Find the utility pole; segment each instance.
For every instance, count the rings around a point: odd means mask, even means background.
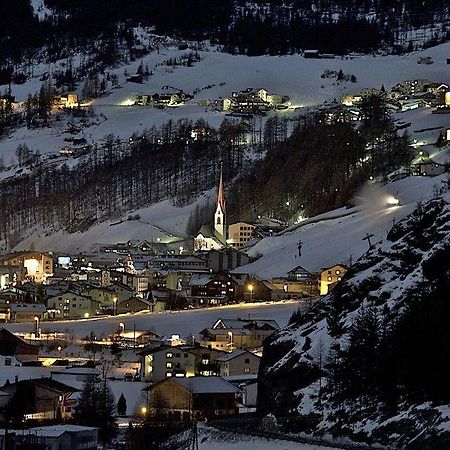
[[[369,251],[372,247],[372,244],[370,239],[375,236],[372,234],[366,233],[366,237],[365,237],[362,239],[363,241],[366,240],[368,241],[369,249]]]
[[[192,441],[191,445],[190,450],[199,450],[198,438],[198,434],[197,421],[193,420],[192,425]]]

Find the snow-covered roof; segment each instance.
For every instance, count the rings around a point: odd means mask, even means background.
[[[243,355],[246,354],[250,354],[255,357],[259,358],[258,356],[248,351],[240,349],[237,349],[232,352],[228,353],[217,358],[216,357],[216,361],[223,362],[227,362],[233,359]]]
[[[213,280],[213,276],[211,274],[207,273],[194,273],[191,278],[189,282],[190,287],[191,286],[203,286],[205,285],[212,280]]]
[[[10,430],[9,433],[13,432],[17,434],[29,435],[30,434],[41,437],[56,437],[60,436],[65,433],[76,433],[90,431],[98,430],[98,428],[78,425],[66,424],[61,425],[55,425],[39,427],[31,428],[23,430]],[[4,434],[4,430],[0,430],[0,433]]]
[[[42,312],[42,313],[46,312],[46,306],[43,304],[32,304],[20,303],[10,304],[10,310],[14,312],[37,312],[35,313]]]
[[[237,393],[241,391],[236,387],[222,378],[220,377],[200,377],[180,378],[174,377],[170,379],[194,394],[221,393]]]

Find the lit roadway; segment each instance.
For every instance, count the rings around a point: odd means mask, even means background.
[[[184,337],[196,335],[204,328],[211,327],[218,318],[234,318],[271,319],[276,320],[280,327],[286,325],[293,312],[300,308],[307,308],[309,304],[299,301],[286,301],[282,302],[246,303],[227,306],[160,313],[144,313],[132,314],[66,321],[40,322],[41,333],[58,331],[70,334],[75,338],[83,338],[93,332],[97,339],[112,333],[119,329],[119,323],[123,323],[126,329],[130,330],[134,327],[138,330],[153,330],[161,335],[169,336],[173,334],[178,334]],[[6,324],[4,326],[12,331],[23,332],[33,332],[35,328],[35,323],[28,323]]]

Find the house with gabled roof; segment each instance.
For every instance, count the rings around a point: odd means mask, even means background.
[[[198,420],[208,419],[230,415],[234,415],[238,412],[237,401],[237,396],[242,393],[238,388],[220,377],[193,377],[191,378],[169,378],[150,386],[150,414],[157,417],[167,417],[180,420],[191,420],[194,418]]]

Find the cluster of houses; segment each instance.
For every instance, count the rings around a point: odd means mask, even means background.
[[[260,219],[255,222],[239,222],[226,226],[226,214],[222,175],[221,174],[213,226],[203,225],[191,242],[194,252],[187,251],[180,243],[186,244],[174,236],[164,236],[156,241],[129,242],[98,246],[99,253],[75,255],[57,255],[33,251],[23,251],[0,257],[0,320],[13,322],[84,319],[106,314],[113,315],[143,311],[158,312],[168,310],[214,306],[242,302],[275,301],[326,294],[340,280],[347,270],[345,265],[340,264],[322,269],[321,273],[312,273],[299,265],[294,267],[284,276],[265,279],[241,269],[253,260],[242,249],[252,241],[269,236],[284,229],[284,224],[276,220]]]
[[[252,88],[248,88],[243,90],[232,92],[231,96],[214,100],[199,100],[198,105],[206,107],[211,107],[219,111],[225,112],[231,115],[241,116],[264,115],[272,110],[279,110],[288,109],[290,105],[290,99],[287,95],[270,94],[266,89],[262,88],[256,89]],[[180,106],[194,97],[183,91],[171,89],[160,93],[138,95],[132,104],[142,106],[147,106],[159,108],[174,107]]]
[[[138,95],[135,102],[135,105],[144,106],[148,106],[162,109],[168,107],[174,107],[179,106],[183,104],[194,97],[188,94],[183,91],[177,90],[179,91],[170,92],[158,93],[146,95]]]
[[[212,102],[212,105],[217,109],[231,114],[232,115],[263,115],[267,113],[271,110],[278,110],[287,109],[290,105],[290,97],[285,95],[270,94],[266,89],[262,88],[257,89],[251,88],[246,88],[248,89],[233,92],[230,97],[221,98]]]
[[[146,411],[153,417],[162,417],[180,420],[206,419],[251,411],[257,406],[257,378],[264,340],[280,329],[276,321],[268,319],[219,318],[210,327],[200,331],[197,339],[193,338],[190,343],[176,335],[168,339],[151,331],[127,330],[122,322],[116,331],[105,339],[125,350],[132,348],[137,361],[136,375],[126,381],[144,381],[145,387],[138,383],[135,388],[143,390]],[[9,382],[0,388],[0,406],[5,406],[17,391],[29,392],[26,419],[37,421],[51,420],[63,422],[72,418],[79,389],[79,383],[89,378],[99,379],[100,372],[93,364],[52,370],[47,377]],[[37,363],[39,347],[4,329],[0,329],[0,356],[9,359],[4,365]]]
[[[436,111],[442,108],[447,108],[450,104],[450,94],[448,84],[434,82],[424,79],[417,79],[415,80],[408,80],[393,86],[390,92],[386,92],[384,88],[379,89],[373,88],[369,88],[363,89],[356,93],[351,95],[345,95],[342,99],[342,105],[348,108],[341,111],[347,111],[347,117],[351,117],[354,121],[361,118],[360,104],[369,97],[374,95],[382,97],[388,110],[392,112],[404,112],[423,107],[436,107]]]

